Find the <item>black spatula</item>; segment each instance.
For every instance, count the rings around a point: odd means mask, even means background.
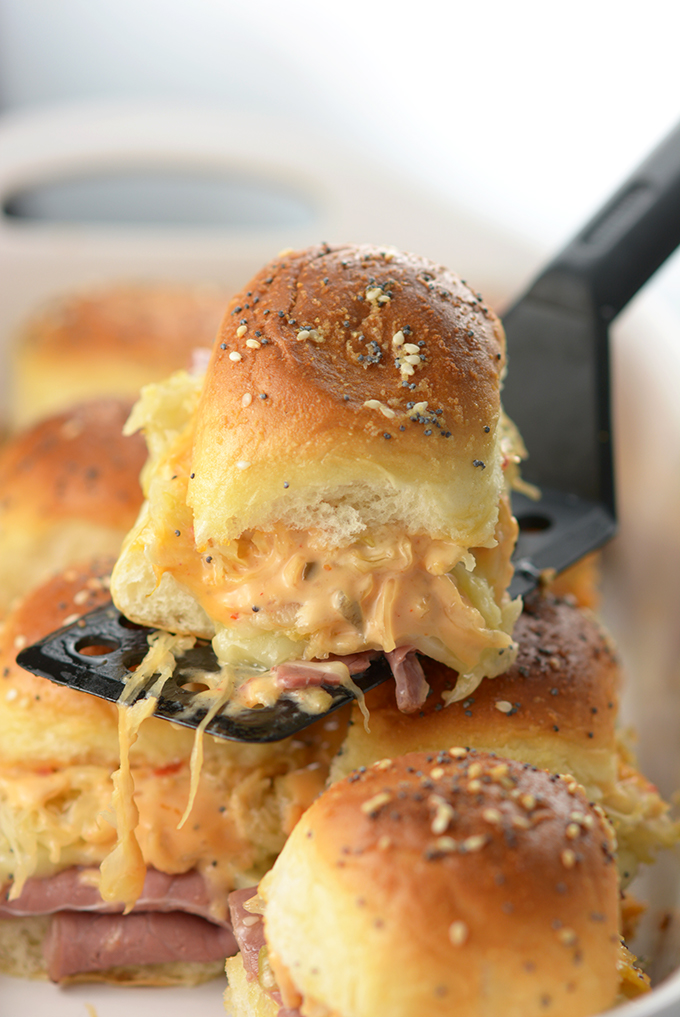
[[[525,441],[531,457],[522,474],[543,491],[539,503],[517,494],[512,503],[521,528],[511,594],[524,594],[534,587],[545,568],[559,572],[608,540],[616,530],[609,392],[608,329],[611,321],[680,243],[680,126],[663,142],[504,315],[511,367],[502,401]],[[128,677],[146,654],[150,629],[132,625],[110,604],[21,651],[16,660],[21,666],[54,681],[117,702]],[[257,742],[276,741],[295,734],[319,718],[283,697],[275,705],[230,716],[221,710],[205,727],[210,734],[230,739]],[[193,684],[195,669],[217,670],[217,662],[209,644],[202,644],[183,655],[157,703],[155,715],[194,728],[206,717],[206,710],[184,686]],[[364,692],[388,679],[391,672],[382,655],[353,680]],[[323,686],[332,697],[329,713],[353,698],[345,687]],[[144,698],[152,679],[136,695]]]

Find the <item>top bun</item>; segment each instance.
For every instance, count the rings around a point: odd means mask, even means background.
[[[584,1017],[608,1008],[617,996],[618,888],[612,831],[600,811],[592,808],[575,783],[516,762],[457,748],[438,754],[413,754],[380,763],[329,788],[301,818],[272,870],[259,885],[269,958],[286,1006],[299,1006],[303,1013],[331,1013],[337,1017],[545,1017]]]
[[[193,510],[197,544],[227,542],[249,528],[267,529],[279,522],[291,527],[317,530],[320,538],[337,547],[376,525],[398,521],[408,531],[444,536],[466,547],[489,545],[493,540],[503,482],[499,439],[500,385],[505,359],[504,333],[497,317],[457,275],[423,258],[386,248],[326,245],[283,255],[264,268],[230,304],[213,353],[197,417],[188,500]]]
[[[22,596],[47,577],[73,562],[100,555],[117,555],[126,532],[134,522],[143,499],[139,478],[145,457],[144,442],[137,436],[123,436],[123,427],[132,403],[119,399],[102,399],[73,406],[68,410],[45,419],[14,435],[0,450],[0,615],[16,597]]]

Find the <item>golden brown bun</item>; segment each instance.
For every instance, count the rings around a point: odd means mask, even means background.
[[[618,990],[618,889],[612,829],[574,784],[523,764],[480,753],[453,750],[454,754],[418,754],[383,762],[328,789],[303,816],[272,870],[259,886],[265,902],[265,930],[273,969],[287,1005],[296,1005],[301,994],[303,1012],[314,1012],[314,1003],[326,1007],[336,1017],[493,1017],[585,1017],[610,1007]]]
[[[96,555],[117,554],[124,535],[135,519],[142,501],[139,475],[147,454],[141,436],[123,437],[122,430],[130,410],[129,401],[108,399],[85,403],[47,419],[14,436],[0,452],[0,615],[14,599],[69,563]]]
[[[393,691],[385,684],[365,696],[370,715],[370,734],[366,732],[358,708],[354,708],[348,737],[333,767],[332,776],[336,780],[356,768],[401,752],[445,748],[455,743],[487,750],[557,772],[572,773],[596,800],[616,783],[617,753],[615,726],[618,704],[619,666],[607,638],[591,614],[550,595],[535,594],[528,598],[513,633],[519,647],[516,661],[506,673],[482,683],[468,699],[443,707],[442,697],[455,683],[455,674],[437,662],[420,658],[432,691],[420,713],[409,717],[396,709]]]
[[[316,527],[332,546],[348,542],[365,528],[398,520],[407,530],[449,537],[467,547],[487,545],[492,538],[502,484],[498,426],[505,341],[500,321],[455,274],[425,259],[391,249],[366,246],[320,247],[283,255],[265,267],[229,305],[213,352],[197,417],[188,500],[193,509],[197,543],[229,541],[251,526],[266,529],[277,522],[296,528]],[[421,357],[423,362],[403,365],[414,373],[406,375],[395,362],[399,356]],[[393,343],[395,335],[421,352],[414,354]]]
[[[12,400],[12,419],[14,426],[24,426],[31,421],[93,396],[117,395],[134,398],[144,384],[161,378],[177,369],[190,366],[192,349],[212,346],[229,294],[216,286],[170,284],[118,284],[56,299],[28,322],[18,337],[15,349]]]

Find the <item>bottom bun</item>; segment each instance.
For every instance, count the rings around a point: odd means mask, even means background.
[[[275,1002],[271,997],[265,994],[257,980],[249,980],[240,953],[234,957],[228,959],[226,963],[226,970],[228,985],[224,995],[225,1008],[229,1017],[278,1017],[281,1008],[279,1003]]]

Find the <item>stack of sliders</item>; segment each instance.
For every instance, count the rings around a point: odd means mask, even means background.
[[[507,865],[532,868],[554,848],[530,842],[549,821],[557,831],[555,843],[600,833],[600,866],[588,871],[598,906],[586,895],[550,918],[590,943],[595,941],[576,913],[604,915],[589,975],[565,980],[558,964],[554,978],[581,1001],[561,1017],[590,1013],[615,999],[619,950],[618,888],[610,829],[588,801],[619,808],[619,829],[631,832],[625,870],[677,836],[658,795],[622,758],[612,736],[616,707],[616,665],[599,631],[574,605],[540,599],[512,634],[522,605],[507,596],[516,528],[508,503],[524,448],[499,404],[505,352],[502,326],[480,297],[452,273],[425,260],[389,249],[321,246],[301,253],[283,253],[230,302],[204,379],[183,372],[145,390],[126,428],[144,430],[150,453],[143,475],[145,502],[113,572],[111,587],[116,604],[129,619],[162,630],[131,682],[171,665],[173,655],[197,639],[211,639],[221,670],[197,676],[210,709],[245,710],[289,696],[314,715],[329,705],[323,683],[355,687],[351,676],[384,654],[396,679],[356,705],[370,715],[371,734],[361,733],[364,717],[322,719],[300,738],[272,747],[194,741],[165,724],[121,708],[114,832],[78,854],[91,813],[83,806],[66,849],[29,855],[29,837],[17,843],[13,859],[31,857],[21,876],[43,882],[71,869],[90,888],[95,909],[118,910],[119,940],[128,919],[152,913],[146,882],[159,874],[198,874],[208,909],[200,916],[226,930],[226,892],[268,868],[297,819],[326,781],[331,756],[348,734],[332,766],[335,780],[350,768],[417,748],[445,753],[453,744],[491,749],[513,782],[499,799],[472,803],[468,848],[485,809],[500,812],[518,830],[515,797],[533,794],[541,810],[525,809],[532,831],[526,857],[509,856]],[[298,1007],[305,1016],[355,1017],[338,999],[296,982],[292,956],[271,968],[258,948],[261,964],[230,968],[233,1013],[274,1014]],[[177,846],[189,827],[205,822],[199,802],[207,784],[223,811],[217,839],[193,849]],[[331,971],[336,943],[323,911],[325,896],[307,896],[293,878],[324,954],[318,964]],[[427,819],[429,833],[447,837],[451,787],[415,791],[443,801]],[[481,963],[498,960],[500,974],[518,964],[517,933],[524,920]],[[528,634],[533,624],[547,625],[536,671],[529,675],[523,656],[536,655]],[[411,942],[399,955],[402,981],[419,981],[417,954]],[[470,928],[454,914],[446,931],[450,941],[467,937]],[[564,828],[564,793],[579,798],[571,811],[585,818]],[[9,907],[18,906],[24,891],[7,868]],[[121,962],[112,977],[137,982],[146,976]],[[424,1005],[403,1013],[457,1013],[451,994],[439,1011]],[[582,655],[556,643],[566,625]],[[237,916],[236,932],[257,923],[258,900],[247,919]],[[487,1013],[477,990],[469,994],[472,1015]],[[346,836],[347,854],[363,853],[359,824],[356,843]],[[476,851],[484,881],[498,876]],[[396,851],[394,885],[398,887],[405,858]],[[101,767],[109,770],[102,796],[111,792],[111,753]],[[555,772],[578,773],[552,790]],[[611,695],[606,701],[593,695],[600,679]],[[353,787],[365,779],[350,775],[337,788]],[[338,936],[356,937],[352,923],[338,928]],[[356,979],[353,966],[340,972],[348,986]],[[301,836],[296,833],[285,854],[295,856]],[[512,760],[553,772],[538,776]],[[79,766],[63,754],[55,769]],[[54,978],[92,977],[94,973],[55,974]],[[6,810],[17,820],[20,796]],[[644,983],[628,965],[629,983]],[[445,893],[434,884],[428,901]],[[461,892],[453,881],[449,904]],[[273,901],[264,883],[260,900]]]
[[[108,600],[110,573],[123,538],[135,520],[143,498],[138,477],[146,456],[142,437],[121,434],[132,403],[117,398],[101,398],[63,410],[15,433],[0,450],[0,612],[4,617],[0,645],[0,970],[23,976],[51,977],[54,981],[105,980],[123,984],[191,984],[222,973],[225,956],[236,948],[227,918],[227,894],[235,886],[256,880],[271,864],[298,817],[320,791],[344,730],[338,719],[322,722],[300,739],[268,747],[242,747],[209,742],[193,793],[192,818],[177,830],[189,800],[192,734],[155,720],[147,722],[130,754],[139,811],[137,835],[142,847],[142,893],[132,914],[123,916],[124,904],[105,901],[98,890],[99,866],[116,845],[115,819],[111,811],[112,775],[120,764],[116,707],[28,674],[14,663],[17,651]],[[185,334],[184,360],[189,359],[189,335]]]

